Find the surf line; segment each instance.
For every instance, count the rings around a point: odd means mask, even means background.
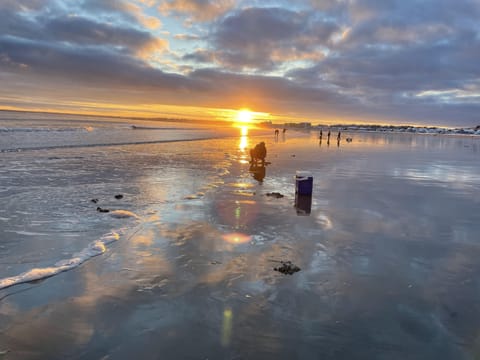
[[[99,239],[92,242],[85,248],[79,252],[73,254],[71,258],[58,261],[57,263],[50,267],[38,268],[31,269],[16,276],[0,279],[0,290],[19,284],[51,277],[65,271],[67,271],[77,267],[93,257],[103,254],[107,250],[107,245],[120,239],[120,235],[123,234],[123,229],[118,232],[113,231],[104,235]]]

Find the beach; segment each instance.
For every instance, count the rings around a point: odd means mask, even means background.
[[[480,293],[479,272],[480,140],[476,137],[409,134],[343,133],[341,142],[320,140],[315,132],[288,131],[276,138],[271,130],[217,129],[150,123],[135,129],[124,123],[85,122],[73,128],[46,121],[45,132],[34,132],[30,122],[16,132],[4,123],[0,126],[16,136],[4,138],[0,172],[0,284],[6,285],[0,291],[0,358],[11,359],[474,359],[480,356]],[[295,171],[310,171],[314,179],[311,203],[298,204],[295,199]],[[265,140],[268,153],[262,181],[251,171],[249,149]],[[287,276],[273,269],[289,260],[301,270]],[[266,196],[277,191],[284,197]]]

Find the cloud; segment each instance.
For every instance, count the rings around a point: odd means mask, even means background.
[[[176,34],[174,37],[175,39],[189,41],[197,41],[202,39],[203,38],[199,36],[194,34]]]
[[[480,4],[470,1],[461,1],[454,3],[443,1],[419,1],[407,2],[392,0],[384,1],[367,0],[363,1],[337,2],[334,12],[340,26],[349,27],[345,34],[328,44],[328,55],[313,65],[288,69],[286,76],[296,82],[305,86],[328,86],[346,97],[357,97],[365,111],[373,115],[388,114],[392,116],[431,119],[460,118],[474,120],[473,109],[478,109],[480,100],[469,87],[473,79],[480,79],[480,68],[475,65],[480,52],[479,28],[475,20],[480,14]],[[415,96],[422,93],[430,96]]]
[[[145,89],[163,87],[173,89],[192,84],[186,84],[187,80],[180,76],[164,73],[159,70],[153,69],[140,59],[127,55],[119,56],[117,52],[102,48],[80,48],[59,46],[44,42],[19,41],[11,39],[0,38],[0,54],[8,57],[10,64],[24,64],[28,69],[28,74],[34,78],[44,77],[53,80],[69,79],[84,85],[100,86],[104,87],[113,86],[120,86],[124,88],[137,88]],[[21,75],[26,73],[20,70],[13,72]],[[0,61],[0,66],[5,65]]]
[[[129,22],[133,21],[144,26],[145,27],[152,30],[159,28],[162,24],[160,20],[156,17],[144,14],[142,7],[132,2],[121,0],[84,0],[80,8],[94,14],[98,14],[99,13],[110,17],[114,15],[124,19],[125,21]],[[150,2],[140,2],[142,5],[151,6]]]
[[[152,35],[149,31],[130,26],[125,23],[95,21],[85,15],[70,15],[57,11],[55,16],[48,11],[39,10],[32,16],[24,16],[22,12],[15,12],[11,10],[0,11],[0,36],[4,38],[14,37],[18,40],[23,39],[25,43],[29,41],[34,42],[42,42],[59,47],[90,47],[94,46],[101,47],[109,47],[111,51],[117,51],[121,57],[123,53],[130,53],[143,58],[147,58],[155,54],[167,50],[169,46],[168,41]]]
[[[339,29],[336,24],[320,16],[315,16],[307,12],[298,12],[281,8],[247,8],[226,17],[218,24],[211,35],[212,46],[216,53],[216,57],[222,65],[232,69],[238,69],[247,68],[261,70],[272,70],[283,62],[304,60],[309,61],[317,61],[324,57],[323,51],[333,35]]]
[[[169,15],[186,16],[191,21],[198,21],[202,22],[211,21],[226,13],[234,7],[235,3],[233,0],[169,0],[161,3],[158,8],[160,12],[167,16]]]
[[[87,18],[75,17],[48,19],[43,25],[44,35],[55,41],[60,41],[80,45],[106,45],[116,47],[121,47],[139,55],[143,55],[157,51],[162,51],[168,47],[168,41],[153,37],[149,32],[139,30],[132,28],[126,28],[109,24],[95,22]]]
[[[0,10],[17,11],[23,12],[27,11],[38,10],[44,7],[48,2],[48,0],[2,0],[0,3]]]
[[[156,0],[136,0],[136,1],[149,7],[151,7],[155,5],[156,4]]]
[[[11,36],[29,38],[37,38],[42,36],[42,30],[41,25],[37,22],[31,19],[11,10],[4,10],[0,12],[0,36]]]
[[[65,84],[75,83],[75,91],[70,87],[63,91],[64,95],[70,91],[83,94],[88,89],[104,89],[109,92],[102,95],[119,100],[129,96],[131,102],[134,98],[143,103],[162,100],[163,103],[221,107],[237,107],[240,98],[262,108],[269,102],[276,103],[282,109],[281,103],[288,98],[288,103],[294,99],[300,99],[299,106],[303,103],[327,104],[328,100],[337,97],[334,93],[317,89],[303,88],[288,80],[278,77],[253,76],[232,74],[213,69],[195,70],[188,76],[169,74],[163,72],[134,57],[126,56],[119,57],[117,53],[101,48],[91,48],[88,52],[81,48],[63,47],[42,42],[20,41],[13,39],[0,38],[0,54],[8,54],[9,64],[0,63],[0,73],[8,68],[10,76],[18,79],[17,84],[26,83],[24,79],[28,79],[29,87],[40,86],[46,91],[54,92],[57,88],[64,88]],[[18,64],[24,64],[25,68],[20,68]]]
[[[126,11],[130,13],[137,21],[145,27],[151,30],[157,29],[157,28],[161,27],[162,23],[161,22],[157,17],[151,16],[144,14],[141,7],[135,4],[131,3],[126,3],[124,7]]]
[[[188,76],[168,74],[154,68],[134,57],[119,57],[116,53],[97,48],[87,52],[43,44],[21,43],[3,39],[0,43],[0,53],[8,53],[10,57],[9,72],[10,82],[13,78],[24,96],[35,96],[40,93],[74,100],[78,98],[89,99],[92,103],[99,100],[122,104],[162,104],[233,108],[247,105],[258,111],[295,116],[318,118],[318,114],[325,118],[361,120],[388,119],[412,119],[434,120],[437,124],[452,118],[461,119],[463,123],[476,121],[480,106],[471,104],[453,104],[446,106],[426,97],[419,97],[413,94],[396,102],[386,94],[375,92],[368,97],[348,92],[343,92],[327,83],[321,84],[304,84],[281,77],[236,74],[214,69],[193,70]],[[6,65],[0,61],[0,74],[6,70]],[[6,89],[2,89],[0,95],[5,95]],[[14,64],[24,64],[24,68],[18,66]]]
[[[193,61],[197,63],[211,63],[215,62],[215,57],[214,53],[204,49],[199,49],[192,53],[189,53],[182,56],[182,59],[188,61]]]

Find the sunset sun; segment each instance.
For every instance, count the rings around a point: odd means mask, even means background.
[[[243,109],[237,112],[237,121],[244,123],[249,123],[252,121],[253,117],[253,113],[247,109]]]

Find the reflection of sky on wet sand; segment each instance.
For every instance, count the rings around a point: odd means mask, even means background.
[[[422,168],[412,169],[396,169],[394,172],[394,176],[410,178],[414,181],[420,182],[421,181],[436,183],[440,184],[445,182],[447,186],[457,187],[474,186],[480,182],[480,175],[473,166],[463,167],[459,164],[453,165],[447,165],[434,163]]]
[[[8,337],[0,338],[20,358],[35,358],[29,353],[18,353],[19,349],[48,354],[46,344],[56,347],[57,354],[82,354],[79,358],[172,358],[194,358],[331,359],[471,359],[478,355],[480,309],[478,276],[480,248],[477,239],[480,221],[478,210],[480,168],[475,154],[454,139],[426,138],[416,139],[409,135],[353,135],[353,143],[326,148],[307,136],[297,139],[288,133],[284,143],[267,142],[270,162],[264,182],[260,184],[249,176],[247,164],[233,162],[223,176],[211,178],[224,183],[199,198],[185,201],[174,183],[159,189],[160,204],[136,233],[120,242],[105,256],[97,258],[75,271],[45,281],[29,290],[6,298],[0,304],[2,330],[7,328]],[[296,170],[311,170],[314,176],[314,192],[310,216],[297,216],[294,206],[293,174]],[[163,179],[161,173],[153,171],[140,178],[150,197]],[[291,260],[303,270],[291,276],[285,276],[272,270],[282,260]],[[187,182],[194,169],[209,166],[192,161],[190,166],[164,174]],[[241,159],[238,141],[215,143],[231,159]],[[31,302],[31,295],[41,293],[47,300],[41,305]],[[278,200],[264,195],[273,190],[286,196]],[[225,241],[230,237],[245,236],[246,241]],[[247,197],[234,189],[248,191],[251,196]],[[72,319],[73,325],[67,330],[67,317]],[[168,201],[172,193],[177,194],[175,202]],[[64,295],[59,296],[59,289],[68,289]],[[20,341],[27,334],[29,343]]]

